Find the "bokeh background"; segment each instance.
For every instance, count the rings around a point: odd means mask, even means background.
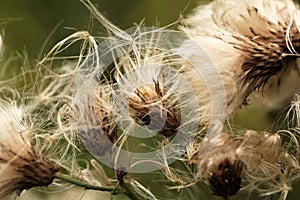
[[[5,43],[12,49],[16,51],[21,51],[25,49],[32,57],[37,57],[41,52],[41,48],[46,41],[46,48],[42,51],[49,50],[54,44],[77,30],[91,30],[94,34],[103,30],[99,24],[96,23],[90,24],[90,13],[79,0],[8,0],[0,2],[0,22],[5,33]],[[109,19],[114,23],[123,29],[131,27],[134,23],[138,23],[144,20],[146,26],[159,25],[166,25],[177,20],[181,14],[185,15],[197,5],[208,1],[196,0],[153,0],[149,1],[133,0],[93,0],[92,2],[96,4],[100,11]]]
[[[59,41],[73,33],[80,30],[87,30],[94,35],[102,35],[106,33],[103,27],[97,21],[91,20],[91,15],[87,8],[78,0],[2,0],[0,3],[0,28],[4,41],[6,51],[15,54],[23,54],[25,52],[33,63],[39,60]],[[189,12],[198,5],[207,3],[209,0],[116,0],[91,0],[105,16],[115,24],[123,29],[131,28],[135,24],[144,20],[145,26],[163,26],[177,21],[181,15],[187,16]],[[232,122],[238,126],[249,129],[253,129],[261,131],[266,130],[272,127],[273,117],[277,114],[272,112],[261,112],[259,108],[255,106],[241,110],[233,120]],[[294,191],[289,195],[289,200],[295,200],[300,199],[300,187],[295,187]],[[20,71],[21,65],[13,64],[9,66],[9,71]],[[5,74],[3,75],[0,79],[5,79]],[[43,199],[45,197],[39,196],[37,198]],[[58,194],[57,198],[60,198]]]

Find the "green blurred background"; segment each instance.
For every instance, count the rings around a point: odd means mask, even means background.
[[[91,15],[87,8],[78,0],[2,0],[0,4],[0,30],[2,30],[2,35],[4,39],[5,48],[7,52],[21,52],[26,51],[30,60],[39,60],[59,41],[73,33],[79,30],[87,30],[94,35],[102,35],[106,33],[101,25],[95,21],[91,20]],[[186,16],[190,11],[198,5],[208,2],[208,0],[127,0],[94,0],[92,1],[103,14],[110,20],[118,26],[124,29],[132,27],[134,23],[138,23],[144,20],[146,26],[162,26],[174,22],[179,19],[180,15]],[[246,108],[239,112],[237,117],[232,122],[246,128],[261,130],[267,130],[272,124],[265,113],[259,112],[254,108]],[[288,199],[293,200],[300,199],[300,193],[295,187],[295,191],[290,194]],[[11,70],[20,71],[20,66],[16,65],[10,65]],[[5,77],[0,77],[0,79],[5,79]]]
[[[5,33],[5,42],[13,51],[23,51],[25,48],[31,57],[37,57],[41,50],[41,48],[47,38],[50,37],[46,44],[46,48],[44,54],[48,50],[56,43],[77,30],[89,30],[96,34],[102,30],[98,23],[90,24],[90,13],[79,0],[2,0],[0,4],[0,22]],[[186,14],[190,9],[194,8],[197,4],[205,2],[197,0],[153,0],[149,1],[133,0],[94,0],[93,2],[103,13],[106,17],[123,29],[131,27],[135,22],[139,22],[145,19],[146,26],[159,25],[165,25],[173,22],[177,20],[181,14]],[[59,27],[54,30],[57,25]],[[51,36],[49,34],[54,31]]]

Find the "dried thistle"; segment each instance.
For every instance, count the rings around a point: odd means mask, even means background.
[[[157,43],[160,39],[160,31],[156,31],[149,32],[141,32],[141,37],[136,36],[136,42],[138,45],[129,46],[136,51],[128,52],[120,46],[120,51],[124,51],[123,55],[118,59],[114,61],[114,80],[117,82],[113,84],[112,96],[114,107],[114,111],[118,117],[117,122],[127,121],[129,125],[125,127],[134,127],[141,126],[150,131],[154,131],[163,135],[169,137],[177,133],[178,129],[182,124],[181,113],[181,108],[180,97],[189,91],[183,91],[183,88],[188,89],[186,84],[178,85],[182,82],[176,74],[176,66],[182,61],[165,49],[161,49]],[[145,39],[151,36],[151,40]],[[129,130],[123,130],[125,134]]]
[[[158,133],[160,133],[167,137],[171,136],[176,133],[179,126],[181,122],[181,115],[180,111],[176,106],[176,99],[172,96],[166,98],[166,88],[161,89],[159,83],[153,80],[153,84],[144,86],[140,88],[136,89],[134,97],[129,98],[129,106],[132,110],[131,115],[134,120],[139,124],[143,126],[147,126],[151,130],[158,130]]]
[[[200,179],[204,179],[205,181],[210,187],[214,195],[219,196],[226,198],[230,196],[234,195],[238,192],[241,187],[241,183],[242,177],[243,163],[236,153],[236,149],[241,145],[242,141],[239,139],[231,140],[227,134],[223,134],[218,142],[211,152],[207,154],[207,156],[203,157],[199,154],[195,161],[194,161],[198,167],[199,173],[198,175]]]
[[[182,28],[187,35],[198,43],[208,54],[219,71],[226,91],[227,99],[227,112],[229,115],[242,105],[247,105],[247,97],[254,91],[263,88],[268,88],[276,92],[281,90],[280,85],[289,78],[285,77],[290,73],[299,73],[299,68],[297,64],[298,54],[300,47],[300,35],[298,27],[299,9],[292,1],[244,1],[242,2],[233,0],[227,1],[222,1],[216,0],[205,6],[199,7],[194,15],[184,20],[185,24]]]
[[[288,134],[284,131],[273,134],[266,133],[262,134],[252,131],[247,131],[244,136],[234,136],[223,133],[214,147],[212,151],[205,155],[198,154],[197,156],[193,155],[191,160],[198,168],[197,177],[206,182],[210,187],[214,195],[221,196],[225,198],[234,195],[240,190],[256,191],[261,196],[271,196],[279,192],[281,199],[286,199],[288,193],[292,188],[292,184],[299,179],[299,157],[297,148],[291,151],[291,147],[296,148],[298,145],[297,140],[292,134]],[[203,145],[204,149],[207,146]],[[199,150],[202,150],[200,145]]]
[[[59,170],[58,166],[52,163],[49,159],[45,157],[32,146],[31,141],[33,134],[32,132],[23,119],[23,113],[22,109],[17,107],[14,103],[3,102],[1,99],[0,116],[1,129],[0,134],[0,198],[15,192],[19,195],[23,190],[27,190],[33,187],[40,186],[47,186],[51,184],[56,174]]]

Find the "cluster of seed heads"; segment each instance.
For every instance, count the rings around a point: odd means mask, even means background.
[[[299,63],[300,39],[300,12],[299,7],[291,1],[246,0],[242,2],[235,0],[224,1],[216,0],[197,9],[193,15],[184,20],[180,30],[186,40],[171,50],[167,48],[161,48],[157,35],[164,33],[164,29],[144,31],[138,27],[134,33],[138,37],[131,37],[103,17],[88,0],[82,0],[114,37],[110,41],[114,46],[104,52],[92,36],[82,32],[73,35],[68,39],[73,40],[78,36],[87,40],[91,47],[84,56],[80,57],[78,66],[70,74],[59,77],[73,77],[63,81],[65,86],[76,76],[78,83],[71,82],[66,96],[73,102],[68,113],[71,119],[66,129],[60,120],[54,131],[66,136],[69,131],[75,134],[90,153],[97,158],[109,155],[108,159],[115,171],[118,183],[131,196],[124,177],[128,174],[125,168],[115,166],[118,160],[110,160],[116,154],[112,154],[118,145],[124,147],[132,131],[144,129],[146,133],[154,132],[163,136],[163,142],[159,141],[159,146],[170,142],[182,128],[196,122],[197,128],[196,133],[183,133],[194,135],[194,140],[184,148],[184,154],[178,160],[190,163],[186,165],[191,177],[190,182],[204,181],[215,195],[227,199],[242,190],[255,191],[262,196],[269,196],[279,193],[281,199],[285,199],[293,184],[300,179],[299,130],[299,98],[293,104],[287,115],[292,114],[293,122],[288,122],[288,130],[278,130],[273,133],[247,130],[242,132],[228,130],[221,125],[211,132],[209,128],[213,115],[212,93],[218,95],[224,91],[226,100],[218,108],[225,108],[224,119],[228,119],[240,108],[248,104],[249,96],[256,91],[266,91],[273,82],[280,89],[281,83],[287,72],[300,73]],[[23,126],[21,117],[10,114],[8,109],[0,107],[0,122],[4,128],[0,135],[0,198],[14,192],[20,193],[35,186],[47,186],[52,183],[60,168],[34,148],[30,141],[19,135],[28,127]],[[206,56],[211,59],[211,68],[216,68],[216,73],[207,73],[209,77],[201,77],[192,61],[197,60],[203,61]],[[164,168],[169,179],[185,186],[194,184],[188,183],[184,177],[176,176],[168,165],[163,162]],[[195,95],[198,101],[196,106],[186,97],[191,92],[182,86],[182,76]],[[106,59],[104,55],[111,53],[112,62],[108,68],[100,73],[102,60]],[[44,90],[52,94],[59,94],[61,88],[53,85]],[[201,116],[188,115],[188,121],[183,114],[185,110],[195,109]],[[197,52],[188,44],[192,41],[198,44],[205,53]],[[54,52],[60,52],[66,40],[54,48]],[[76,143],[66,137],[68,145],[77,148]],[[215,77],[220,77],[222,88],[215,81]],[[178,55],[174,52],[183,52],[186,57]],[[142,37],[152,32],[151,37]],[[89,88],[96,85],[95,90]],[[71,124],[76,126],[75,132]],[[208,63],[203,64],[203,69]],[[212,87],[206,86],[211,83]]]

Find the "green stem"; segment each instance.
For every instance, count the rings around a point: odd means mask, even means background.
[[[123,192],[126,195],[132,200],[138,200],[138,199],[134,193],[132,192],[131,191],[123,181],[122,182],[120,185],[119,181],[116,186],[112,187],[95,186],[71,177],[65,174],[59,173],[57,175],[56,173],[56,178],[75,185],[85,188],[87,190],[93,190],[104,191],[108,191],[112,193],[112,195],[119,194],[122,190],[118,189],[119,184],[123,190]]]
[[[106,191],[110,191],[108,192],[114,191],[114,193],[117,192],[113,190],[115,190],[115,187],[107,187],[91,185],[87,183],[73,178],[64,174],[60,173],[59,172],[56,176],[56,178],[57,178],[66,182],[82,187],[86,189],[87,190],[91,190]]]
[[[119,186],[119,183],[117,183],[114,187],[112,191],[111,192],[111,193],[113,196],[116,192]]]
[[[126,184],[124,182],[121,184],[120,185],[124,190],[124,194],[128,196],[131,200],[139,200],[139,198],[129,189],[131,188],[128,188]]]

